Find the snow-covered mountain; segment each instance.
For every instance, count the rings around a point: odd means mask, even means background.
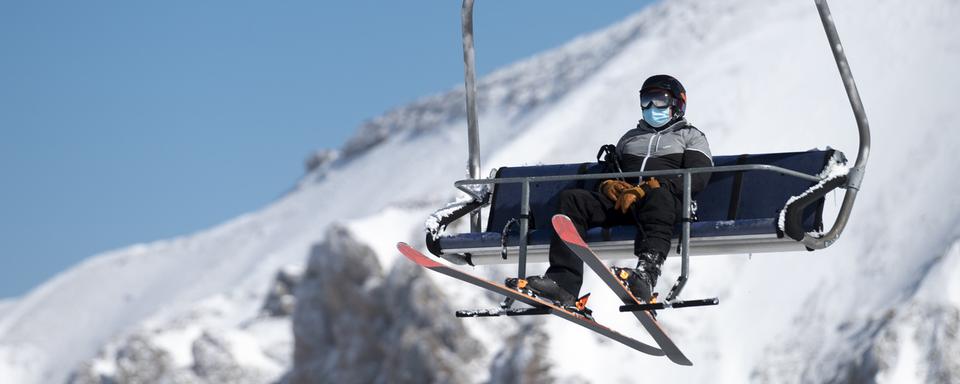
[[[430,212],[456,196],[452,181],[464,177],[466,141],[462,90],[428,97],[369,121],[335,157],[325,153],[292,192],[267,207],[200,233],[96,255],[11,303],[0,303],[0,381],[17,383],[80,382],[191,382],[348,381],[541,382],[634,382],[640,380],[684,382],[918,382],[960,382],[960,199],[956,198],[955,147],[960,144],[955,92],[960,88],[960,3],[953,1],[835,0],[832,8],[873,128],[873,150],[863,187],[846,232],[837,244],[820,252],[694,258],[686,296],[720,296],[720,307],[664,312],[659,319],[695,364],[691,369],[641,355],[555,318],[453,319],[452,309],[492,307],[498,299],[446,277],[421,271],[402,260],[392,246],[398,241],[422,243],[422,222]],[[599,146],[614,141],[640,117],[635,93],[647,75],[671,73],[684,83],[689,93],[688,118],[706,133],[715,154],[791,151],[830,146],[855,155],[857,138],[850,110],[812,1],[774,0],[677,0],[657,4],[615,25],[489,75],[480,81],[481,148],[484,167],[591,160]],[[645,337],[632,316],[615,312],[617,299],[589,275],[585,285],[598,318],[629,334]],[[504,277],[511,267],[476,267],[490,277]],[[678,274],[678,262],[670,259],[660,289]],[[291,291],[296,290],[296,309],[291,317]]]

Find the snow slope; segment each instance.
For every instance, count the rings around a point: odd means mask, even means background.
[[[16,302],[16,300],[11,298],[12,299],[4,299],[0,300],[0,314],[2,314]]]
[[[665,360],[640,356],[557,319],[543,320],[553,376],[601,382],[634,382],[639,371],[652,381],[707,382],[838,382],[842,381],[929,382],[960,380],[954,328],[958,305],[955,281],[960,281],[955,245],[960,238],[960,200],[955,197],[954,147],[960,143],[954,93],[960,86],[959,3],[951,0],[929,0],[911,3],[889,0],[834,0],[833,11],[873,128],[873,152],[862,191],[845,235],[834,247],[815,253],[695,258],[685,296],[721,296],[720,307],[664,313],[660,319],[696,365],[692,368],[671,366]],[[288,264],[301,264],[332,222],[341,222],[372,247],[386,268],[398,260],[391,245],[400,239],[421,244],[423,218],[455,196],[451,181],[464,177],[465,147],[462,91],[422,99],[372,120],[345,147],[340,158],[309,173],[291,193],[263,209],[194,235],[126,248],[93,257],[0,309],[0,378],[5,382],[62,382],[75,367],[107,343],[156,324],[169,324],[199,312],[193,322],[228,333],[256,316],[275,271]],[[591,160],[599,145],[613,142],[640,117],[635,92],[648,74],[671,73],[683,81],[689,93],[688,118],[708,135],[714,154],[794,151],[830,145],[855,156],[857,139],[854,122],[812,1],[764,1],[678,0],[658,4],[609,28],[505,69],[481,80],[481,146],[484,167]],[[633,317],[615,312],[616,299],[589,275],[584,289],[597,292],[591,300],[600,320],[642,337]],[[518,326],[515,319],[485,319],[464,322],[489,353],[497,350]],[[441,276],[426,275],[449,290],[448,298],[458,307],[492,306],[496,299]],[[204,314],[211,300],[226,302],[223,314]],[[509,267],[483,267],[479,272],[502,277]],[[679,264],[671,258],[664,279],[676,278]]]

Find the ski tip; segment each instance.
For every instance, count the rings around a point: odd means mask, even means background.
[[[429,258],[419,251],[415,249],[402,241],[397,244],[397,249],[406,257],[417,264],[425,267],[430,268],[442,266],[443,265]]]
[[[551,219],[554,226],[555,227],[561,226],[571,222],[569,217],[563,214],[554,214]]]
[[[693,364],[690,360],[685,357],[681,357],[683,358],[678,358],[672,359],[670,360],[679,365],[686,366],[693,366]]]
[[[561,214],[555,214],[551,220],[553,226],[556,232],[563,241],[581,246],[586,248],[590,248],[583,240],[568,216]]]

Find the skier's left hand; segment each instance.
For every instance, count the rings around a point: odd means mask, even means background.
[[[633,185],[624,181],[611,179],[612,180],[606,180],[600,184],[600,189],[603,194],[609,198],[612,201],[616,202],[624,190],[635,187]]]
[[[649,191],[660,187],[659,180],[652,178],[635,187],[631,188],[622,191],[615,204],[615,208],[625,214],[629,211],[630,207],[638,201],[644,198]]]

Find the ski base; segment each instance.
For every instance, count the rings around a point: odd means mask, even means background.
[[[501,309],[503,308],[491,309],[465,310],[460,310],[456,312],[456,317],[460,318],[483,317],[517,316],[540,315],[546,315],[550,314],[550,308],[542,307],[529,307],[527,308],[515,308]]]
[[[627,304],[619,307],[619,312],[631,312],[644,311],[659,310],[671,308],[678,308],[693,307],[717,305],[719,304],[719,298],[709,298],[707,299],[703,299],[668,302],[663,302],[640,304]]]
[[[552,217],[553,226],[557,234],[567,247],[573,252],[591,269],[597,274],[600,278],[621,300],[626,305],[641,305],[645,303],[637,299],[614,273],[589,247],[580,235],[570,218],[560,213]],[[653,338],[669,359],[678,365],[691,366],[692,362],[687,358],[655,319],[652,311],[632,312],[644,328]]]

